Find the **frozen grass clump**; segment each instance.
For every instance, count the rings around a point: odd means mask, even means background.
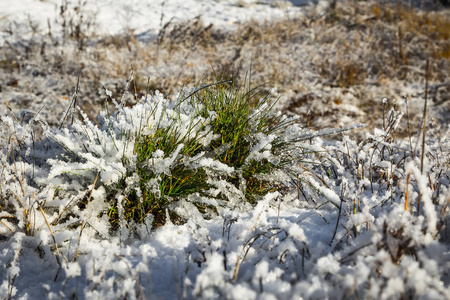
[[[345,132],[341,140],[327,140],[323,137],[361,126],[315,131],[303,128],[296,119],[270,112],[273,104],[269,95],[261,97],[256,91],[221,82],[180,93],[177,101],[168,101],[159,92],[143,98],[130,108],[112,99],[114,107],[106,106],[95,124],[78,108],[81,118],[59,129],[48,126],[35,115],[27,124],[5,111],[0,116],[1,161],[0,262],[0,297],[35,295],[42,297],[130,299],[149,298],[289,299],[428,298],[450,298],[450,246],[448,242],[449,170],[449,134],[446,128],[430,127],[423,145],[420,135],[398,140],[397,131],[403,124],[403,113],[393,108],[386,112],[382,128],[366,134],[364,141],[356,142]],[[36,122],[44,129],[43,139],[36,139]]]
[[[168,215],[177,224],[185,222],[188,218],[210,218],[218,213],[218,209],[227,207],[235,209],[249,208],[270,192],[286,190],[292,185],[292,180],[298,178],[295,163],[311,164],[317,150],[307,145],[306,141],[318,136],[351,129],[312,131],[303,129],[294,119],[272,112],[271,94],[259,95],[260,91],[232,85],[227,82],[221,82],[180,94],[177,101],[169,101],[159,93],[143,97],[139,103],[131,107],[123,106],[124,96],[119,103],[112,99],[114,114],[107,105],[99,115],[97,125],[77,106],[81,118],[74,118],[75,108],[68,110],[61,122],[71,115],[72,123],[66,127],[52,128],[35,116],[25,128],[10,117],[4,117],[4,122],[11,128],[16,126],[14,135],[20,139],[12,149],[3,153],[15,164],[23,164],[23,175],[29,185],[39,192],[46,191],[43,209],[50,214],[52,225],[63,224],[73,226],[88,223],[102,236],[108,236],[108,231],[120,229],[121,236],[127,237],[131,228],[133,232],[136,224],[145,223],[150,227],[165,224]],[[36,141],[32,132],[34,122],[40,122],[44,130],[44,139]],[[320,183],[315,182],[315,186],[328,194],[333,193]],[[16,179],[15,184],[21,184],[25,179]],[[106,91],[109,98],[112,93]]]

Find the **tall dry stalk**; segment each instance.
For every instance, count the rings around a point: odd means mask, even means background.
[[[428,90],[429,78],[430,68],[429,64],[430,64],[429,58],[426,63],[426,74],[425,99],[424,105],[423,120],[422,145],[421,164],[421,174],[423,174],[424,162],[425,147],[426,135],[426,124],[427,110]],[[421,195],[421,193],[419,193],[417,209],[417,215],[420,215]]]

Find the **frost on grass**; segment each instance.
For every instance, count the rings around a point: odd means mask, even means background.
[[[423,171],[421,172],[420,147],[414,147],[414,142],[396,140],[395,131],[401,124],[402,113],[391,110],[388,114],[385,128],[368,135],[361,143],[346,136],[337,141],[323,141],[322,135],[343,132],[333,129],[314,132],[303,128],[292,119],[274,114],[277,123],[264,123],[268,118],[265,102],[249,115],[249,129],[242,148],[246,155],[240,164],[232,165],[225,157],[231,153],[231,142],[220,143],[222,136],[213,130],[224,115],[193,99],[172,103],[158,93],[132,107],[123,107],[116,103],[115,112],[102,111],[97,125],[84,115],[67,128],[57,130],[43,124],[45,138],[36,140],[33,130],[34,123],[22,124],[6,112],[0,114],[1,165],[0,206],[0,298],[17,297],[137,299],[144,298],[291,299],[426,298],[450,298],[450,245],[445,238],[449,201],[449,149],[448,131],[442,138],[431,132],[427,138]],[[263,186],[267,181],[272,183],[250,203],[248,199],[254,185]],[[130,201],[152,211],[130,211]],[[261,165],[268,168],[252,177],[247,172]],[[165,225],[158,224],[158,213],[165,217]],[[148,199],[154,200],[155,206],[145,206]]]

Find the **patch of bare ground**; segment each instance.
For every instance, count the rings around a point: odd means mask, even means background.
[[[255,21],[240,25],[235,31],[225,31],[203,23],[200,16],[184,23],[167,23],[161,27],[159,35],[150,41],[142,41],[131,32],[121,36],[98,37],[88,24],[80,23],[78,27],[67,28],[62,41],[55,38],[50,29],[34,28],[31,20],[29,26],[35,34],[28,40],[18,39],[14,28],[9,28],[11,40],[6,40],[0,50],[1,59],[0,86],[2,101],[18,112],[24,109],[35,112],[44,106],[40,116],[51,124],[58,123],[72,96],[79,76],[80,82],[77,93],[77,104],[93,118],[103,106],[107,97],[101,89],[102,83],[117,99],[122,96],[131,70],[134,79],[129,86],[126,104],[131,105],[147,93],[156,90],[174,98],[180,89],[224,78],[240,81],[251,75],[251,85],[256,86],[262,85],[269,90],[275,86],[280,96],[278,108],[287,114],[300,114],[305,125],[315,128],[332,127],[354,123],[368,123],[368,131],[383,124],[382,111],[396,105],[408,110],[410,129],[414,132],[419,129],[425,91],[425,61],[430,60],[429,111],[436,125],[449,123],[450,99],[450,11],[441,7],[433,10],[424,10],[396,5],[350,1],[343,1],[326,6],[306,6],[303,14],[273,21]],[[407,126],[403,126],[400,135],[407,136]],[[389,99],[388,105],[383,105],[382,101],[385,97]]]

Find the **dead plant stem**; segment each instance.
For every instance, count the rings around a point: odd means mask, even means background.
[[[81,227],[79,236],[78,241],[76,253],[74,259],[74,261],[76,261],[79,254],[79,249],[81,241],[82,234],[86,221],[86,216],[83,220]],[[88,201],[86,207],[86,215],[92,195],[93,192],[97,181],[98,179],[99,173],[98,171],[92,187],[91,192],[89,196]]]
[[[426,73],[425,100],[424,104],[423,121],[422,143],[421,166],[421,174],[423,174],[424,164],[425,149],[426,135],[426,127],[427,111],[428,91],[430,67],[430,63],[429,58],[426,63]],[[417,208],[417,215],[420,215],[421,195],[421,193],[419,193]]]

